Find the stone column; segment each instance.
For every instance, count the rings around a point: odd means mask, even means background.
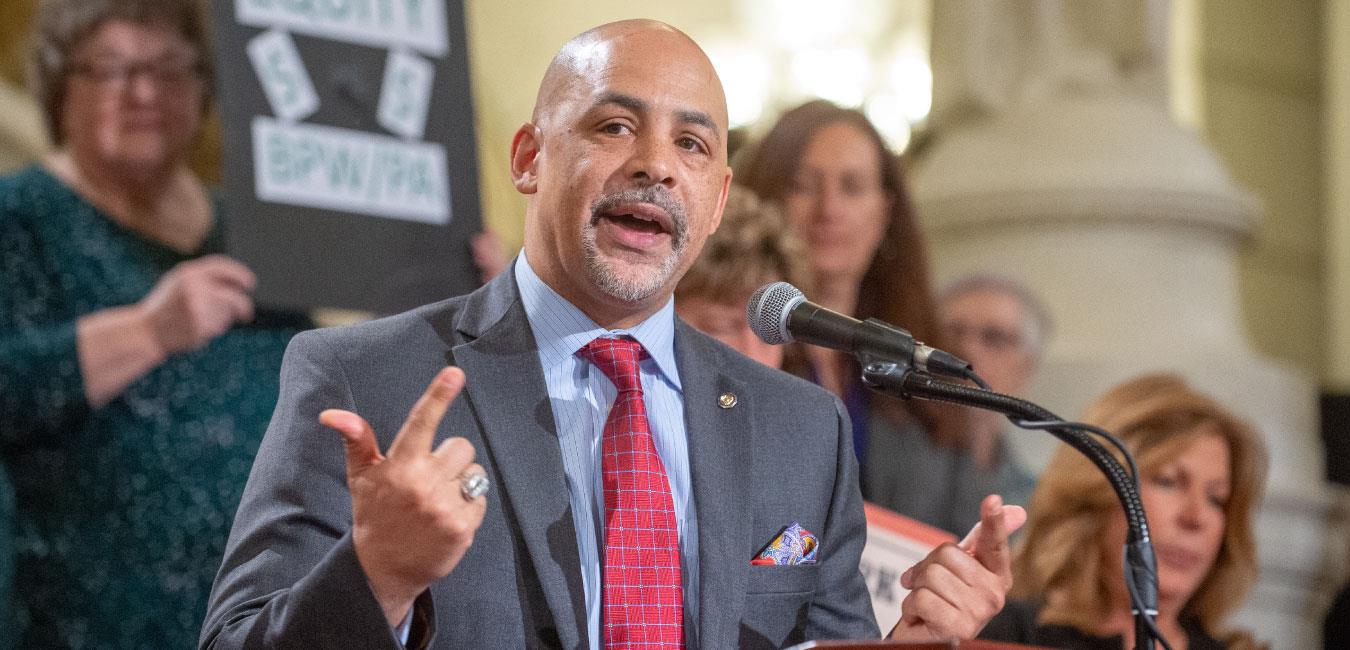
[[[1350,4],[1343,2],[1328,2],[1323,5],[1325,35],[1324,77],[1325,107],[1324,119],[1325,165],[1324,177],[1327,190],[1324,213],[1325,272],[1327,304],[1327,367],[1323,389],[1336,401],[1350,399]],[[1332,539],[1350,540],[1350,487],[1341,484],[1336,491],[1339,503],[1338,532]],[[1327,571],[1329,582],[1345,585],[1350,568],[1350,543],[1342,541],[1339,557],[1333,551],[1331,571]],[[1350,439],[1350,431],[1341,430],[1332,434],[1339,435],[1342,446]]]
[[[1237,253],[1262,214],[1258,200],[1235,184],[1213,152],[1198,137],[1174,123],[1167,109],[1164,76],[1167,3],[1156,1],[1086,3],[1112,7],[1093,17],[1081,2],[1043,0],[1035,3],[938,2],[934,27],[934,143],[916,163],[914,198],[929,237],[938,283],[974,272],[998,272],[1020,280],[1040,294],[1055,315],[1056,329],[1040,376],[1029,397],[1066,417],[1075,417],[1092,398],[1114,384],[1146,371],[1177,371],[1257,425],[1271,451],[1271,471],[1265,504],[1257,520],[1263,576],[1236,622],[1281,647],[1320,646],[1321,569],[1328,553],[1328,519],[1332,504],[1325,481],[1316,417],[1316,386],[1311,378],[1255,353],[1244,334],[1239,306]],[[1011,440],[1030,468],[1042,468],[1057,443],[1043,433],[1022,432]],[[1004,58],[988,43],[1017,43]],[[1008,74],[985,74],[989,65]]]

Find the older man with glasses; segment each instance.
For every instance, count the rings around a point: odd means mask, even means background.
[[[940,325],[954,352],[972,364],[975,370],[995,391],[1021,396],[1028,389],[1038,366],[1051,325],[1049,314],[1040,301],[1025,287],[1007,278],[989,275],[977,275],[964,278],[950,285],[939,295],[938,306]],[[970,456],[979,467],[994,468],[1006,455],[1001,437],[1009,424],[1003,416],[989,411],[972,411],[968,438]]]
[[[974,522],[969,510],[989,494],[1002,494],[1009,503],[1026,504],[1035,481],[1016,461],[1003,436],[1010,423],[999,414],[971,409],[966,413],[965,434],[958,446],[944,446],[926,437],[899,430],[873,437],[874,452],[889,460],[886,464],[876,463],[868,478],[872,502],[960,536]],[[939,294],[937,302],[938,320],[951,351],[968,360],[995,391],[1012,394],[1024,394],[1034,373],[1051,324],[1046,311],[1032,294],[1012,280],[981,274],[956,281]]]

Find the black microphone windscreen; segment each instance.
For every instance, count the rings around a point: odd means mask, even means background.
[[[760,339],[769,344],[781,344],[791,342],[793,338],[787,327],[788,317],[794,307],[805,300],[804,293],[789,283],[780,281],[767,284],[756,290],[747,303],[747,319],[750,327]]]

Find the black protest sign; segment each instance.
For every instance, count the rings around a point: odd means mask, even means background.
[[[259,274],[258,303],[277,308],[337,307],[390,313],[471,290],[478,284],[468,241],[480,228],[476,159],[462,0],[226,0],[212,3],[224,131],[224,183],[228,250]]]

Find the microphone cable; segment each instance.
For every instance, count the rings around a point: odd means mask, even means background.
[[[1119,452],[1126,462],[1131,476],[1135,482],[1136,489],[1138,489],[1139,474],[1135,460],[1132,454],[1128,452],[1123,442],[1119,438],[1102,428],[1084,423],[1059,420],[1028,420],[1019,418],[1013,415],[1007,415],[1007,419],[1017,427],[1029,430],[1040,430],[1050,432],[1053,428],[1064,427],[1075,429],[1096,435],[1107,441]],[[964,378],[970,380],[985,391],[997,394],[984,379],[977,374],[971,367],[964,374]]]

